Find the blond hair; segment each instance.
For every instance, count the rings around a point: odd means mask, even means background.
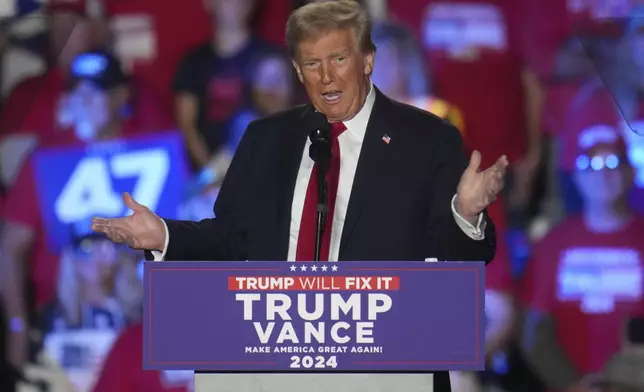
[[[371,37],[371,22],[368,12],[355,0],[319,0],[308,4],[294,11],[290,16],[286,25],[286,43],[291,60],[297,58],[297,45],[305,40],[317,37],[322,34],[334,30],[343,30],[350,29],[354,32],[359,49],[364,53],[371,53],[376,51],[376,47]]]
[[[74,253],[72,247],[67,247],[62,253],[60,261],[57,291],[57,299],[60,306],[66,322],[70,325],[77,325],[82,321],[81,308],[81,289],[76,270]],[[108,290],[108,295],[111,295],[119,306],[119,310],[124,314],[127,320],[132,313],[132,308],[140,309],[139,303],[142,303],[142,287],[130,287],[121,283],[125,280],[132,283],[133,279],[129,279],[128,275],[134,273],[131,268],[127,268],[129,264],[134,264],[136,260],[130,252],[119,252],[115,267],[115,274]]]
[[[382,21],[374,24],[372,28],[372,36],[374,41],[379,44],[390,43],[397,49],[407,77],[406,83],[407,91],[410,97],[425,97],[431,94],[430,76],[428,71],[428,67],[424,60],[424,57],[421,49],[410,31],[401,24],[389,21]]]

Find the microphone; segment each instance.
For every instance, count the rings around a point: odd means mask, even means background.
[[[309,149],[309,155],[311,159],[319,165],[328,165],[331,155],[331,145],[330,141],[331,137],[331,127],[326,118],[322,113],[317,112],[313,112],[309,115],[308,128],[310,129],[309,138],[311,142]]]
[[[326,174],[331,155],[331,127],[325,116],[321,113],[312,110],[308,117],[308,129],[310,129],[309,137],[311,142],[309,149],[309,156],[315,162],[317,169],[318,201],[317,206],[317,217],[314,261],[319,261],[322,242],[322,237],[325,227],[328,210],[327,201],[327,187]]]

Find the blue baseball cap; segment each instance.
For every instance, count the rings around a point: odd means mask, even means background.
[[[120,62],[113,56],[103,51],[90,51],[78,55],[73,61],[71,65],[71,85],[74,86],[81,81],[88,81],[93,83],[103,90],[109,90],[115,87],[129,83],[129,78],[123,71]]]

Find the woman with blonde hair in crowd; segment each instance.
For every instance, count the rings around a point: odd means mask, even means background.
[[[383,21],[374,24],[372,31],[372,37],[377,47],[377,54],[372,79],[375,85],[386,95],[396,100],[410,104],[437,115],[448,120],[464,134],[464,128],[463,117],[459,109],[453,105],[435,96],[432,90],[429,69],[417,42],[404,26],[390,21]]]
[[[75,231],[73,242],[62,253],[59,273],[57,299],[43,310],[41,317],[41,326],[43,351],[41,356],[56,363],[66,375],[66,379],[74,386],[74,392],[90,391],[102,365],[103,357],[107,354],[119,332],[128,325],[139,320],[141,316],[142,296],[142,286],[137,274],[137,257],[130,249],[117,246],[106,239],[81,229]],[[80,226],[86,226],[89,230],[89,225],[81,223]]]

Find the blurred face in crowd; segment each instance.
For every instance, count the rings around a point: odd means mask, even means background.
[[[329,121],[333,122],[349,120],[360,110],[369,91],[369,76],[373,70],[374,58],[374,53],[362,53],[358,46],[356,37],[352,29],[332,30],[302,42],[298,45],[297,58],[294,63],[299,79],[303,83],[309,97],[316,109],[326,115]]]
[[[586,154],[578,157],[575,175],[575,181],[580,192],[585,201],[595,204],[611,205],[622,198],[631,187],[633,183],[633,171],[625,156],[615,149],[610,146],[599,146],[592,149]]]
[[[264,116],[287,108],[291,105],[293,85],[290,64],[284,59],[276,56],[266,58],[261,61],[255,70],[252,88],[252,98],[254,103]]]
[[[85,141],[89,141],[98,138],[107,138],[111,136],[105,132],[108,125],[113,123],[119,121],[122,116],[119,112],[124,106],[127,101],[128,92],[127,87],[117,87],[107,91],[104,90],[94,83],[89,81],[80,81],[68,95],[66,100],[67,110],[72,113],[73,121],[73,125],[79,139]]]
[[[80,280],[86,284],[99,285],[106,287],[111,287],[115,276],[118,254],[116,246],[108,240],[98,239],[86,239],[76,248],[74,257],[77,274]]]
[[[255,6],[255,0],[205,0],[210,2],[210,5],[206,6],[213,12],[218,24],[219,23],[228,26],[237,26],[246,24]]]
[[[58,64],[65,67],[70,64],[77,55],[89,49],[92,39],[90,32],[89,22],[83,17],[71,12],[56,12],[51,15],[50,20],[50,49],[54,58]]]
[[[401,49],[395,47],[395,42],[391,42],[376,43],[378,47],[378,52],[373,72],[371,79],[378,88],[382,90],[384,94],[400,99],[404,98],[407,93],[405,73],[404,61]]]
[[[135,258],[127,258],[121,257],[118,262],[118,266],[116,269],[114,281],[114,296],[118,301],[121,309],[126,318],[130,322],[138,321],[142,315],[141,308],[142,304],[143,290],[142,280],[143,274],[143,265],[138,263]],[[139,264],[141,268],[139,275]]]
[[[77,134],[80,139],[86,141],[93,139],[98,133],[109,121],[109,99],[108,94],[93,83],[88,81],[80,81],[74,89],[70,93],[68,97],[68,104],[71,110],[74,114],[74,123]]]

